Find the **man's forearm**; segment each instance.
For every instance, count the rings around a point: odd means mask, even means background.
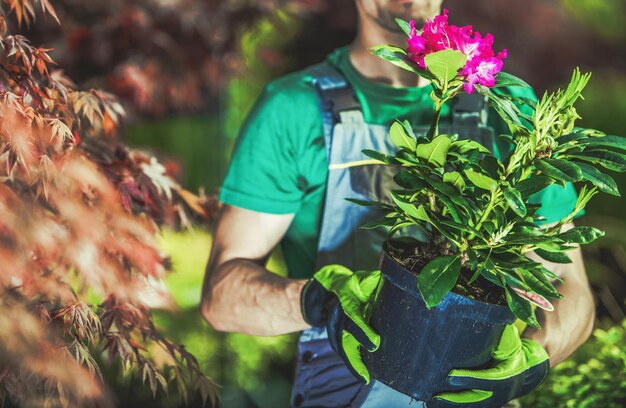
[[[257,263],[243,259],[233,259],[217,267],[206,275],[202,293],[201,310],[204,317],[212,326],[221,331],[236,332],[262,336],[278,335],[298,331],[310,327],[303,319],[300,307],[300,292],[307,280],[297,280],[281,277],[269,271]]]
[[[528,337],[536,341],[546,349],[550,357],[550,363],[553,367],[568,357],[581,345],[586,341],[592,331],[595,317],[595,307],[593,297],[585,273],[580,248],[569,252],[573,262],[569,264],[551,264],[545,266],[564,278],[564,282],[556,287],[565,298],[553,302],[555,310],[551,312],[537,310],[537,317],[543,329],[539,330],[528,328],[524,333],[524,337]]]

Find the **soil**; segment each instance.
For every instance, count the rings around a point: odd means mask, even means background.
[[[426,264],[436,257],[441,255],[440,249],[432,245],[423,243],[413,240],[394,239],[385,243],[385,249],[391,257],[407,269],[417,275]],[[481,276],[479,276],[471,285],[467,284],[473,275],[473,271],[466,267],[463,267],[459,278],[455,286],[451,291],[468,298],[491,304],[499,305],[503,306],[507,304],[504,289],[494,284]]]

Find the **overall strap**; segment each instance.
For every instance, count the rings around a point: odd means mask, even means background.
[[[341,73],[334,67],[325,61],[310,68],[309,72],[313,77],[313,82],[319,95],[322,113],[325,142],[326,142],[327,155],[330,159],[330,151],[332,144],[332,139],[333,129],[336,124],[342,121],[342,117],[350,112],[361,111],[361,106],[351,86]]]
[[[488,107],[486,97],[477,93],[468,94],[462,93],[455,97],[455,98],[452,110],[452,126],[455,127],[461,126],[472,127],[486,126],[488,118]]]

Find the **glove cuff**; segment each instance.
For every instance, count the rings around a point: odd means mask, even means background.
[[[301,292],[300,303],[302,315],[306,323],[307,323],[314,327],[324,326],[328,319],[328,312],[327,304],[333,295],[325,289],[321,283],[313,278],[304,285]]]

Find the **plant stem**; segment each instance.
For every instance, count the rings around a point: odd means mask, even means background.
[[[474,230],[479,231],[483,224],[494,207],[498,198],[500,189],[496,189],[491,191],[491,195],[490,200],[481,217],[478,223],[476,225]],[[468,241],[475,237],[473,233],[468,237]]]
[[[435,99],[435,105],[434,114],[432,119],[431,124],[427,137],[431,140],[439,133],[439,124],[441,113],[443,106],[447,99]]]

